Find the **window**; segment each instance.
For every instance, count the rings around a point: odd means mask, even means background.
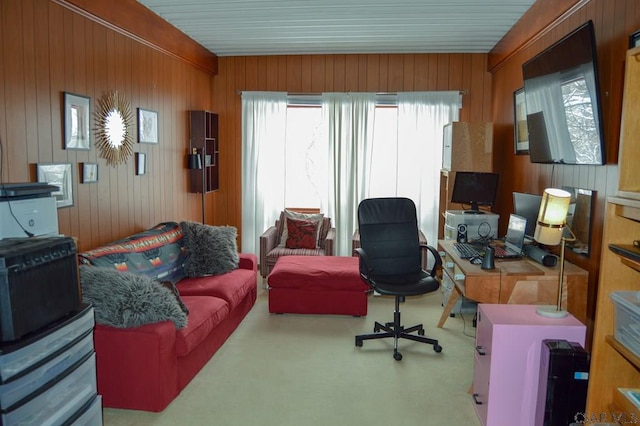
[[[285,207],[319,207],[322,192],[327,189],[321,186],[327,183],[326,168],[326,155],[328,151],[325,140],[321,136],[321,107],[287,107],[287,116],[286,140],[285,149]]]
[[[326,139],[322,137],[321,108],[314,106],[288,106],[287,111],[287,120],[285,158],[285,174],[286,180],[285,205],[291,207],[318,207],[322,193],[327,191],[327,152]],[[396,195],[397,157],[397,106],[381,106],[376,108],[376,118],[374,126],[374,147],[371,160],[371,172],[368,180],[370,189],[368,196],[375,197]]]

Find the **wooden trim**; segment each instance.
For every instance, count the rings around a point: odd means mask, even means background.
[[[108,28],[128,36],[137,41],[171,56],[178,58],[215,76],[218,72],[218,57],[141,4],[134,0],[117,0],[117,7],[112,0],[50,0],[53,2],[71,10]]]
[[[504,63],[556,27],[569,17],[573,15],[575,11],[586,5],[591,0],[538,0],[492,49],[488,55],[488,71],[492,73]]]

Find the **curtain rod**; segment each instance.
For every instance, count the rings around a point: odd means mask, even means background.
[[[287,95],[296,96],[320,96],[324,92],[287,92]],[[402,92],[376,92],[376,95],[396,95]],[[461,90],[457,92],[461,95],[467,95],[469,91],[465,90]],[[241,95],[245,91],[240,90],[236,90],[236,95]],[[346,93],[351,93],[354,91],[347,91]],[[410,90],[406,92],[411,92]]]

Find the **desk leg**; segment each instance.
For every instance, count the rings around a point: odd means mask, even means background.
[[[450,296],[447,304],[444,308],[442,315],[437,325],[438,328],[442,328],[445,322],[449,317],[455,305],[461,294],[457,286],[454,285]]]

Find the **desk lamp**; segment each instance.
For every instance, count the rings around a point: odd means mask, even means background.
[[[202,164],[202,156],[197,153],[197,149],[193,148],[191,153],[188,156],[188,169],[193,170],[201,170],[203,169]],[[201,193],[202,197],[202,223],[205,224],[205,171],[203,170],[202,173],[202,189]]]
[[[560,269],[558,282],[557,299],[557,306],[539,306],[536,311],[540,315],[555,318],[561,318],[567,316],[567,311],[562,310],[563,282],[564,278],[564,262],[565,244],[567,240],[572,241],[576,239],[574,234],[566,223],[566,219],[572,194],[564,190],[553,188],[547,188],[544,192],[539,211],[534,236],[534,240],[545,245],[556,245],[560,244]],[[568,238],[562,234],[565,228],[566,228],[572,236]]]

